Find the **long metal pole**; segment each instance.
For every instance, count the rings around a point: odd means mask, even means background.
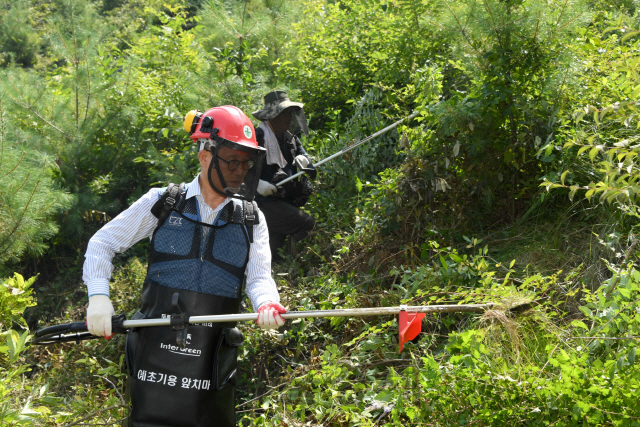
[[[339,156],[380,135],[396,127],[404,121],[409,120],[417,116],[420,112],[414,112],[413,114],[398,121],[367,137],[355,143],[332,155],[314,164],[314,167],[317,167]],[[275,184],[276,187],[280,186],[288,182],[305,173],[303,170]]]
[[[447,305],[415,306],[405,306],[370,308],[340,309],[328,310],[298,311],[293,311],[281,314],[284,319],[314,318],[333,317],[358,317],[378,315],[396,315],[401,311],[406,311],[409,313],[439,313],[462,312],[472,312],[481,313],[495,306],[494,302],[485,304]],[[193,324],[249,321],[257,321],[258,313],[244,313],[239,314],[196,316],[189,317],[188,323]],[[156,319],[127,320],[122,323],[125,328],[160,326],[167,326],[171,324],[171,318],[160,318]]]

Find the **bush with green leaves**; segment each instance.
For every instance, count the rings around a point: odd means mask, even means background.
[[[352,117],[358,101],[372,88],[378,88],[377,99],[373,100],[372,107],[395,114],[414,101],[402,91],[411,83],[413,73],[427,61],[447,52],[448,35],[439,34],[439,28],[432,23],[442,15],[442,9],[434,2],[425,2],[409,0],[392,3],[376,3],[354,0],[349,0],[333,4],[320,1],[307,1],[304,17],[296,26],[298,34],[293,46],[299,53],[299,61],[292,65],[297,73],[297,84],[301,90],[300,95],[312,113],[311,122],[317,121],[316,127],[324,127],[333,112],[339,110],[344,120]]]
[[[548,190],[559,188],[566,189],[572,201],[577,193],[584,195],[587,200],[610,204],[624,214],[620,219],[628,223],[627,227],[637,224],[640,214],[637,209],[640,176],[638,165],[640,117],[638,111],[640,92],[640,62],[636,52],[640,31],[629,27],[629,22],[622,17],[603,31],[597,28],[590,31],[584,30],[577,46],[589,60],[589,65],[583,81],[586,87],[593,88],[591,96],[575,114],[574,126],[566,131],[563,147],[551,143],[541,148],[541,156],[549,156],[553,152],[561,149],[565,159],[564,168],[549,174],[541,185]]]
[[[480,217],[488,215],[482,222],[510,222],[521,216],[536,193],[537,179],[545,172],[545,166],[536,156],[539,147],[551,139],[562,118],[568,93],[572,88],[577,72],[570,67],[574,59],[563,40],[573,34],[590,16],[582,3],[557,2],[553,3],[497,1],[480,4],[469,2],[446,3],[441,23],[447,30],[458,34],[449,63],[440,63],[444,77],[442,102],[425,111],[423,126],[408,131],[406,149],[410,160],[406,167],[407,181],[412,180],[416,192],[427,191],[442,209],[451,212],[450,228],[467,227]]]
[[[69,424],[87,422],[119,424],[126,415],[128,406],[123,397],[126,373],[124,366],[124,340],[120,336],[108,341],[103,339],[78,343],[60,344],[46,347],[30,346],[32,336],[23,317],[25,309],[36,305],[32,294],[35,277],[26,280],[17,272],[12,278],[3,279],[0,288],[0,424],[5,425],[36,425]],[[114,279],[114,300],[121,310],[130,311],[131,298],[138,300],[140,289],[140,281],[144,273],[133,260],[123,268],[117,270]],[[62,323],[68,323],[68,319],[56,319]]]
[[[10,63],[14,63],[24,67],[33,67],[37,62],[39,50],[43,47],[37,33],[32,26],[33,19],[30,13],[29,1],[3,1],[0,5],[2,12],[0,12],[0,65],[6,65]]]
[[[30,370],[22,361],[23,353],[31,336],[22,316],[26,308],[35,305],[31,287],[36,279],[35,277],[25,280],[22,275],[15,273],[13,277],[1,279],[0,290],[0,422],[4,425],[12,425],[30,420],[29,416],[23,413],[29,409],[29,400],[18,405],[14,403],[16,396],[20,394],[20,384],[23,380],[22,376]],[[13,330],[16,326],[24,330],[20,331]]]
[[[16,172],[0,176],[3,192],[0,215],[18,218],[30,194],[51,201],[68,190],[76,199],[45,211],[25,209],[34,219],[11,244],[21,270],[40,270],[39,310],[22,314],[30,295],[17,278],[0,295],[2,310],[0,424],[116,424],[126,415],[122,337],[47,348],[31,347],[23,316],[31,325],[84,319],[86,299],[80,280],[83,246],[93,231],[155,185],[183,181],[197,171],[196,151],[181,125],[185,111],[232,103],[249,113],[260,106],[265,91],[286,88],[294,100],[304,101],[312,133],[304,144],[317,160],[418,110],[417,118],[323,167],[307,209],[317,217],[317,231],[300,246],[302,254],[274,268],[284,304],[294,310],[498,301],[500,305],[482,315],[428,315],[421,335],[397,355],[397,321],[385,316],[362,319],[309,319],[291,322],[275,333],[265,333],[249,323],[240,325],[247,338],[240,358],[238,417],[242,425],[603,425],[638,425],[636,348],[638,324],[637,221],[637,18],[632,1],[620,2],[510,1],[463,2],[402,0],[397,2],[257,1],[64,1],[11,4],[0,12],[0,28],[20,26],[19,31],[0,35],[3,65],[0,75],[4,158]],[[130,314],[136,309],[145,272],[143,245],[117,257],[111,295],[118,311]],[[584,237],[594,230],[606,245],[607,259],[580,267],[571,251],[589,252],[579,260],[600,258]],[[585,200],[568,206],[562,191],[612,203],[609,210]],[[57,213],[62,231],[51,240],[55,250],[38,259],[55,228],[51,219]],[[24,61],[15,53],[35,34],[39,36],[38,49],[24,50]],[[575,234],[580,208],[589,210],[580,219],[594,228]],[[536,248],[523,242],[529,229],[538,227]],[[543,175],[557,190],[546,195],[538,186]],[[585,273],[597,264],[610,268],[588,279]],[[526,313],[508,310],[523,303],[532,304]],[[551,259],[541,275],[538,257]],[[23,243],[37,251],[20,252]]]
[[[503,285],[504,275],[488,276],[486,286],[475,290],[447,287],[447,270],[412,272],[408,284],[422,283],[417,289],[409,289],[414,305],[434,295],[438,303],[449,298],[502,300],[507,306],[488,311],[478,318],[450,316],[447,328],[430,329],[445,320],[442,316],[428,316],[424,333],[413,343],[407,343],[402,354],[398,356],[395,336],[398,324],[385,318],[368,319],[366,324],[352,319],[331,327],[328,321],[306,325],[304,320],[287,330],[279,341],[272,341],[271,346],[285,346],[281,364],[283,371],[278,381],[271,380],[272,388],[257,401],[250,399],[242,407],[250,413],[243,418],[243,425],[309,424],[356,425],[393,425],[420,424],[457,425],[475,422],[492,425],[603,425],[635,426],[640,413],[634,402],[640,374],[635,358],[638,323],[637,303],[638,274],[633,268],[618,272],[620,279],[616,292],[605,295],[611,283],[586,298],[588,304],[580,309],[587,318],[565,325],[559,319],[564,315],[559,304],[533,305],[529,310],[519,313],[504,310],[546,296],[555,300],[562,290],[557,276],[533,276],[517,280],[517,288]],[[322,324],[326,344],[317,352],[306,353],[301,364],[299,349],[311,345],[318,349],[317,336],[310,334]],[[441,253],[446,264],[463,261],[463,257]],[[407,290],[398,288],[396,295]],[[298,328],[306,333],[297,335]],[[328,286],[337,289],[336,282]],[[362,293],[356,300],[363,301]]]

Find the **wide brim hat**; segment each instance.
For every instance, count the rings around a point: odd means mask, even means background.
[[[289,99],[286,92],[277,90],[268,93],[264,97],[264,106],[263,108],[252,113],[255,118],[262,121],[270,120],[276,117],[284,110],[290,107],[296,107],[302,109],[304,105],[303,103],[293,102]]]

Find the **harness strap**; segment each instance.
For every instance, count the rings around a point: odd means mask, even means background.
[[[179,186],[173,183],[169,183],[165,191],[152,207],[151,212],[158,220],[158,226],[159,228],[174,209],[181,212],[186,202],[184,195],[184,191],[185,183],[181,183]],[[259,217],[257,214],[257,205],[255,201],[251,201],[243,200],[243,207],[244,223],[246,227],[250,243],[253,243],[253,229],[254,225],[259,224]]]
[[[244,221],[247,231],[249,238],[249,242],[253,244],[253,225],[259,223],[259,217],[257,214],[257,205],[255,201],[248,202],[250,201],[243,200],[243,205]]]
[[[284,136],[285,145],[288,146],[290,152],[293,160],[296,156],[296,141],[294,136],[289,130],[285,131]]]
[[[184,197],[181,197],[184,191],[185,184],[184,182],[179,185],[173,183],[169,183],[165,191],[152,207],[151,212],[158,220],[158,227],[163,224],[163,223],[169,215],[178,201],[184,202]],[[185,203],[181,203],[178,205],[182,205]]]

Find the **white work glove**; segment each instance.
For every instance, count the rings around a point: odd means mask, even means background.
[[[306,156],[302,155],[299,155],[295,157],[294,162],[298,167],[299,168],[304,169],[302,168],[307,168],[310,162],[308,158]]]
[[[108,296],[104,295],[94,295],[89,297],[89,305],[87,309],[87,319],[86,321],[88,330],[92,335],[99,336],[103,336],[108,339],[110,339],[112,334],[112,317],[115,313],[111,302]]]
[[[268,182],[263,180],[259,180],[257,188],[257,191],[260,195],[265,196],[269,196],[276,193],[278,190],[276,186]]]
[[[281,305],[278,303],[272,302],[268,302],[261,305],[258,310],[258,318],[256,322],[261,328],[266,329],[273,329],[283,325],[285,320],[280,315],[280,313],[286,313],[287,310]]]

